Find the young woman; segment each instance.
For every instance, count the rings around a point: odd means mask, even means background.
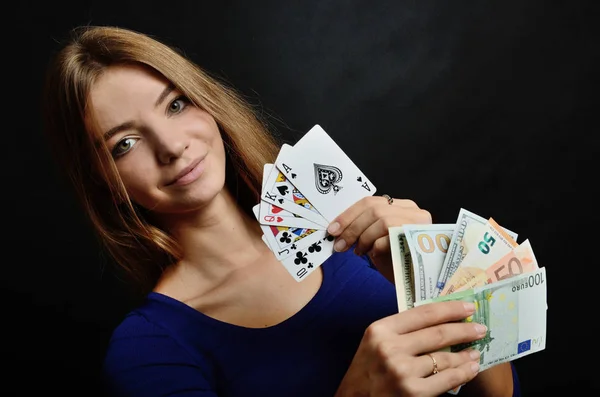
[[[464,383],[461,396],[509,396],[519,394],[518,382],[511,364],[500,364],[478,375],[478,351],[439,352],[444,347],[481,338],[486,330],[460,321],[475,309],[460,302],[435,303],[398,313],[387,230],[391,226],[431,222],[430,214],[409,200],[369,197],[354,204],[329,225],[329,232],[336,237],[339,251],[302,282],[295,282],[262,241],[260,228],[250,209],[259,201],[263,164],[274,161],[280,144],[238,94],[156,39],[123,28],[87,27],[74,30],[72,39],[58,52],[48,71],[45,102],[46,130],[57,156],[103,244],[116,261],[131,277],[133,286],[145,296],[144,304],[131,312],[114,331],[105,357],[104,372],[109,395],[136,396],[436,396]]]

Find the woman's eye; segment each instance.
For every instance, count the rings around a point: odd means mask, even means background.
[[[173,114],[177,114],[183,111],[187,106],[190,102],[188,98],[184,96],[180,96],[170,103],[168,109],[169,113]]]
[[[116,157],[121,156],[128,152],[135,144],[138,138],[134,138],[130,137],[122,140],[117,143],[113,149],[112,154]]]

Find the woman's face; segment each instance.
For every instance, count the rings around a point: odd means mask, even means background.
[[[90,109],[99,128],[99,139],[104,139],[113,156],[120,175],[129,194],[134,202],[156,213],[180,213],[201,208],[222,190],[225,182],[225,153],[222,139],[217,124],[211,115],[193,105],[171,86],[169,82],[139,66],[112,66],[92,86],[90,97]]]

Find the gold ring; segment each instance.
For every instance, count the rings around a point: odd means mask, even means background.
[[[382,197],[386,198],[388,202],[389,205],[392,205],[393,201],[393,198],[386,194],[383,194]]]
[[[431,359],[433,363],[433,367],[432,374],[437,374],[439,372],[438,369],[437,362],[435,358],[434,358],[432,354],[427,354]]]

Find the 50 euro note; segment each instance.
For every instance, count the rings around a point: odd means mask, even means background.
[[[483,271],[479,270],[469,281],[457,290],[457,292],[475,287],[493,283],[502,280],[513,277],[520,274],[531,272],[539,268],[538,264],[531,246],[529,239],[528,239],[510,251],[506,255]]]
[[[467,234],[463,239],[463,244],[468,248],[468,252],[444,286],[439,295],[447,295],[463,289],[462,287],[470,283],[473,278],[485,273],[487,268],[493,264],[516,247],[519,244],[493,219],[491,218],[483,224],[474,223],[469,229]]]
[[[414,286],[414,301],[420,301],[429,299],[434,297],[434,291],[443,263],[445,257],[448,251],[450,241],[456,225],[454,224],[404,224],[403,228],[406,241],[410,250],[410,255],[412,263],[412,271]]]
[[[484,324],[487,328],[487,332],[484,338],[473,342],[461,344],[449,347],[441,350],[456,352],[468,348],[473,348],[480,351],[480,372],[495,365],[514,360],[545,349],[546,337],[546,319],[547,299],[546,272],[544,266],[532,272],[522,274],[489,284],[449,295],[437,297],[426,301],[415,302],[415,306],[436,302],[454,300],[473,302],[476,307],[475,313],[462,321]]]
[[[444,260],[434,291],[434,296],[438,297],[448,281],[455,272],[464,258],[468,255],[473,246],[472,241],[475,240],[479,230],[488,222],[488,220],[461,207],[456,223],[456,226],[450,242],[449,248]],[[517,241],[517,234],[507,229],[503,229],[513,240]]]

